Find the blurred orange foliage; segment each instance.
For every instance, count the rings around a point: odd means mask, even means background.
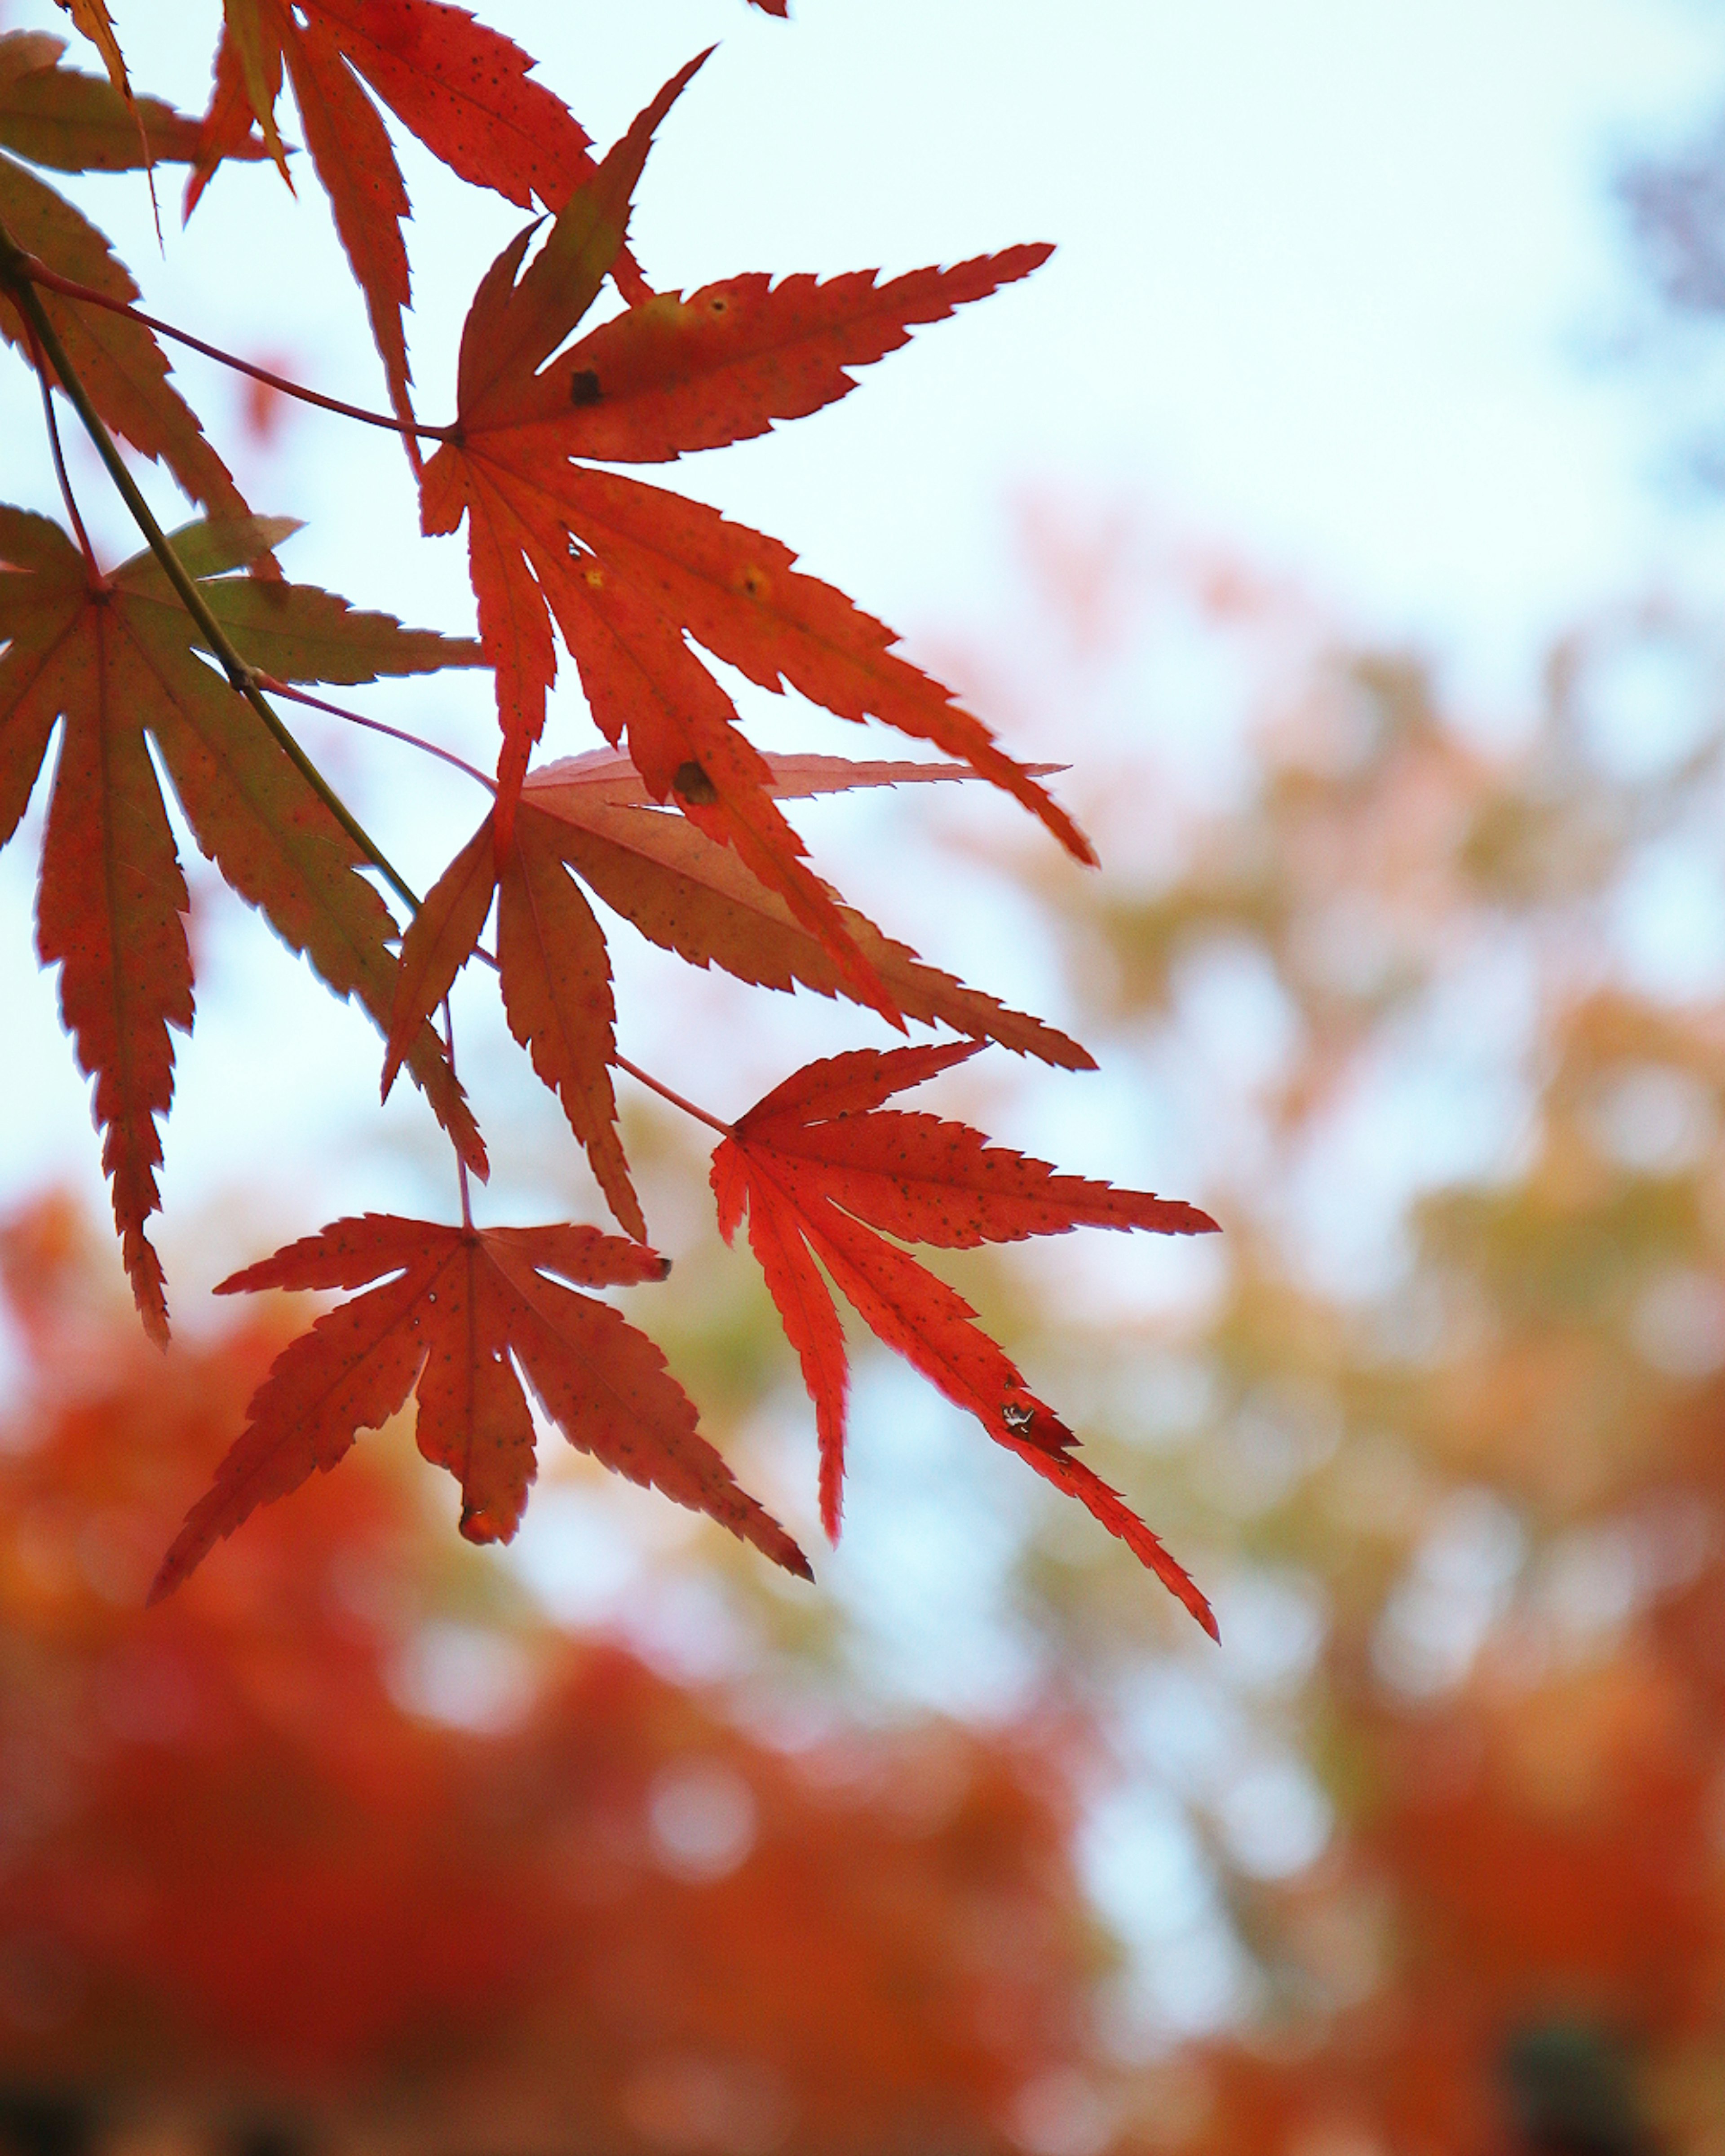
[[[97,1287],[79,1220],[49,1203],[5,1229],[0,1255],[23,1367],[0,1464],[0,2079],[16,2089],[78,2087],[126,2111],[290,2104],[323,2131],[334,2114],[440,2146],[606,2149],[997,2148],[1019,2085],[1076,2055],[1092,1938],[1068,1861],[1066,1801],[1036,1749],[937,1725],[806,1759],[773,1752],[616,1645],[557,1635],[523,1610],[479,1615],[532,1662],[532,1696],[508,1729],[481,1734],[409,1711],[398,1672],[442,1589],[470,1620],[482,1573],[451,1552],[380,1444],[264,1514],[167,1605],[145,1614],[141,1594],[188,1490],[205,1474],[279,1339],[264,1325],[159,1358]]]

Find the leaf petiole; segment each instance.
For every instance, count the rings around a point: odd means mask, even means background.
[[[412,747],[460,771],[495,796],[495,783],[486,774],[456,754],[418,736],[311,695],[269,674],[254,670],[253,677],[259,687],[270,694],[299,703]]]
[[[465,1161],[457,1147],[456,1161],[459,1199],[464,1229],[470,1237],[473,1230],[469,1174]],[[452,1013],[447,994],[441,1003],[444,1048],[452,1078],[456,1073]]]
[[[157,334],[182,344],[225,367],[244,374],[294,398],[359,422],[403,434],[444,440],[452,437],[452,428],[410,424],[319,393],[240,357],[89,285],[60,275],[21,249],[13,273],[64,296],[117,314]]]
[[[64,502],[90,576],[100,583],[105,582],[69,481],[56,416],[53,408],[51,384],[33,326],[26,317],[25,326],[29,336],[32,362],[38,374],[44,419],[56,475]]]
[[[733,1127],[695,1104],[652,1075],[619,1052],[614,1058],[617,1065],[679,1109],[726,1137],[735,1137]]]

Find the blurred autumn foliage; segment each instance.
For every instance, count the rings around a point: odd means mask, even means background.
[[[70,1212],[48,1202],[10,1223],[0,1253],[23,1370],[0,1455],[0,2118],[26,2145],[146,2124],[476,2149],[993,2148],[1020,2084],[1073,2055],[1092,1939],[1069,1861],[1066,1801],[1034,1749],[937,1726],[792,1763],[618,1645],[550,1633],[416,1511],[413,1478],[377,1440],[342,1474],[274,1507],[164,1609],[144,1614],[141,1592],[185,1496],[230,1430],[280,1338],[257,1327],[162,1358],[137,1342]],[[413,1710],[402,1676],[417,1638],[458,1618],[470,1638],[512,1639],[533,1680],[507,1727],[483,1733]]]
[[[1027,1554],[1022,1587],[1115,1745],[1121,1784],[1155,1833],[1112,1820],[1109,1858],[1174,1882],[1140,1920],[1138,1990],[1118,2002],[1142,2065],[1125,2075],[1116,2145],[1226,2156],[1492,2156],[1725,2150],[1725,889],[1717,839],[1725,796],[1718,654],[1699,625],[1658,604],[1599,621],[1553,653],[1535,723],[1491,732],[1445,710],[1431,670],[1411,658],[1348,650],[1309,603],[1198,549],[1148,546],[1115,594],[1045,511],[1034,521],[1055,601],[1016,656],[1027,701],[1076,667],[1097,728],[1155,706],[1145,653],[1185,651],[1184,695],[1245,719],[1221,800],[1214,767],[1181,799],[1168,747],[1123,773],[1096,815],[1112,876],[1068,898],[1063,966],[1089,1000],[1080,1023],[1109,1058],[1137,1045],[1145,1115],[1211,1127],[1213,1158],[1197,1193],[1226,1224],[1226,1273],[1183,1313],[1139,1320],[1140,1358],[1079,1424],[1100,1471],[1123,1479],[1219,1601],[1224,1651],[1206,1664],[1142,1618],[1117,1569],[1051,1536]],[[1209,1989],[1209,2035],[1181,1987]]]

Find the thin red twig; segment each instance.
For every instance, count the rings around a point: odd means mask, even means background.
[[[26,316],[23,318],[29,341],[32,361],[38,376],[52,457],[63,500],[91,576],[100,584],[105,583],[70,485],[53,403],[47,365],[33,325]]]
[[[616,1065],[679,1109],[727,1137],[735,1137],[734,1128],[688,1100],[619,1053],[614,1058]]]
[[[308,706],[414,747],[457,768],[495,796],[496,788],[493,779],[456,754],[412,733],[312,696],[260,670],[255,675],[259,686],[269,693]]]
[[[443,440],[451,438],[453,429],[410,424],[318,393],[89,286],[54,272],[33,255],[24,255],[23,267],[31,281],[69,297],[121,316],[158,334],[180,342],[226,367],[245,374],[295,398],[350,418],[402,434]]]

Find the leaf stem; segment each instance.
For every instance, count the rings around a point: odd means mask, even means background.
[[[418,736],[311,695],[267,673],[259,672],[255,675],[259,686],[270,694],[299,703],[413,747],[458,769],[495,796],[496,788],[494,780],[454,753]]]
[[[473,1231],[469,1175],[465,1161],[458,1147],[455,1152],[459,1198],[464,1229],[470,1235]],[[449,999],[446,994],[442,1002],[444,1045],[452,1080],[456,1076],[455,1053],[454,1046],[453,1019]]]
[[[409,423],[318,393],[90,286],[53,271],[38,258],[21,249],[13,273],[69,298],[113,312],[196,351],[232,370],[242,372],[294,398],[362,423],[402,434],[444,440],[450,438],[452,429]]]
[[[38,374],[45,424],[59,485],[90,574],[99,583],[105,583],[74,494],[65,464],[57,418],[53,408],[51,387],[34,326],[26,317],[25,326],[29,337],[32,362]]]
[[[263,695],[253,671],[234,646],[156,519],[70,362],[24,266],[28,259],[0,221],[0,278],[33,331],[134,520],[236,693],[243,696],[365,858],[377,868],[404,902],[417,911],[420,901],[333,789]]]
[[[617,1065],[679,1109],[727,1137],[735,1137],[735,1128],[688,1100],[639,1066],[619,1052],[614,1057]]]

